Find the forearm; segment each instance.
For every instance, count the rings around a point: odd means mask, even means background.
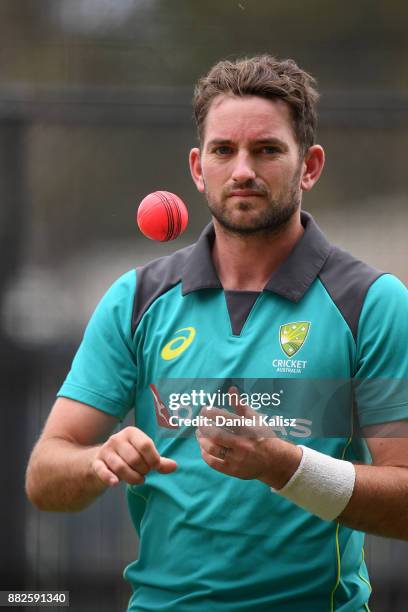
[[[382,536],[403,539],[408,539],[408,467],[361,465],[354,465],[356,476],[352,494],[347,504],[336,520],[349,527],[357,530]],[[276,454],[267,471],[260,480],[275,489],[277,493],[289,481],[296,471],[299,464],[299,457],[300,449],[296,446],[289,443],[280,441],[275,447]]]
[[[337,520],[343,524],[354,529],[386,537],[402,539],[408,539],[408,468],[403,467],[360,465],[355,465],[356,479],[352,496],[349,502]]]
[[[38,443],[33,452],[27,469],[26,480],[26,491],[31,502],[41,510],[52,511],[78,511],[83,509],[107,488],[92,469],[92,462],[100,446],[85,447],[77,445],[61,438],[51,438]]]

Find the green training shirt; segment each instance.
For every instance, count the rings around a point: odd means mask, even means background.
[[[149,472],[143,485],[127,487],[129,509],[140,540],[139,556],[123,573],[133,588],[129,611],[248,611],[307,612],[328,611],[355,612],[368,609],[370,586],[363,554],[363,534],[335,522],[323,521],[281,497],[260,481],[234,478],[215,471],[203,461],[192,426],[181,426],[179,418],[196,418],[203,403],[218,406],[231,382],[235,382],[254,407],[275,416],[273,431],[293,442],[305,444],[334,457],[367,462],[370,458],[358,427],[408,418],[408,399],[401,383],[407,379],[408,292],[394,276],[380,273],[328,242],[309,214],[301,213],[305,233],[261,293],[223,290],[210,257],[215,232],[210,224],[195,244],[123,275],[110,288],[97,307],[89,323],[69,373],[58,394],[81,402],[122,419],[134,408],[136,425],[152,438],[161,454],[176,460],[179,468],[170,475]],[[296,425],[288,427],[281,418],[297,416]]]

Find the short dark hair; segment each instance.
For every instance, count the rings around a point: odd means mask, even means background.
[[[319,95],[316,88],[316,80],[309,74],[303,70],[291,59],[279,60],[272,56],[266,54],[249,58],[244,58],[233,61],[223,60],[212,67],[208,74],[200,78],[195,87],[193,102],[193,107],[200,143],[204,137],[205,122],[211,103],[216,96],[223,94],[238,96],[257,96],[269,99],[281,98],[289,105],[293,120],[294,132],[303,156],[310,146],[314,144],[317,125],[317,118],[316,105]]]

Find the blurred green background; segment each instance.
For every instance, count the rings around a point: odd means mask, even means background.
[[[1,588],[71,588],[71,608],[76,612],[124,610],[129,593],[120,571],[136,555],[137,543],[126,512],[123,491],[111,491],[80,515],[41,514],[30,507],[23,494],[24,465],[66,373],[88,317],[107,288],[120,273],[194,241],[209,218],[204,200],[196,191],[188,172],[187,155],[196,140],[191,108],[192,84],[218,59],[269,52],[281,58],[290,56],[317,78],[321,95],[318,139],[328,154],[325,171],[316,188],[304,198],[303,207],[311,212],[332,241],[379,268],[392,272],[408,283],[407,255],[408,41],[408,4],[396,0],[326,1],[226,0],[199,2],[175,0],[0,0],[0,320],[1,396],[3,421],[1,445],[5,479],[1,508],[0,551]],[[366,554],[374,588],[371,607],[378,612],[407,610],[407,543],[368,536]],[[178,193],[189,205],[190,227],[176,243],[160,244],[149,242],[136,229],[134,219],[137,205],[144,195],[160,188]]]

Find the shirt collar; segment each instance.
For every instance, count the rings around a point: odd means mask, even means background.
[[[329,254],[331,246],[311,215],[302,210],[301,215],[301,221],[304,228],[304,233],[286,259],[273,274],[264,288],[296,303],[301,299],[318,275],[324,264]],[[182,275],[182,293],[185,295],[196,290],[212,288],[223,289],[216,272],[211,253],[215,235],[213,224],[209,223],[204,230],[197,241],[185,266]]]

